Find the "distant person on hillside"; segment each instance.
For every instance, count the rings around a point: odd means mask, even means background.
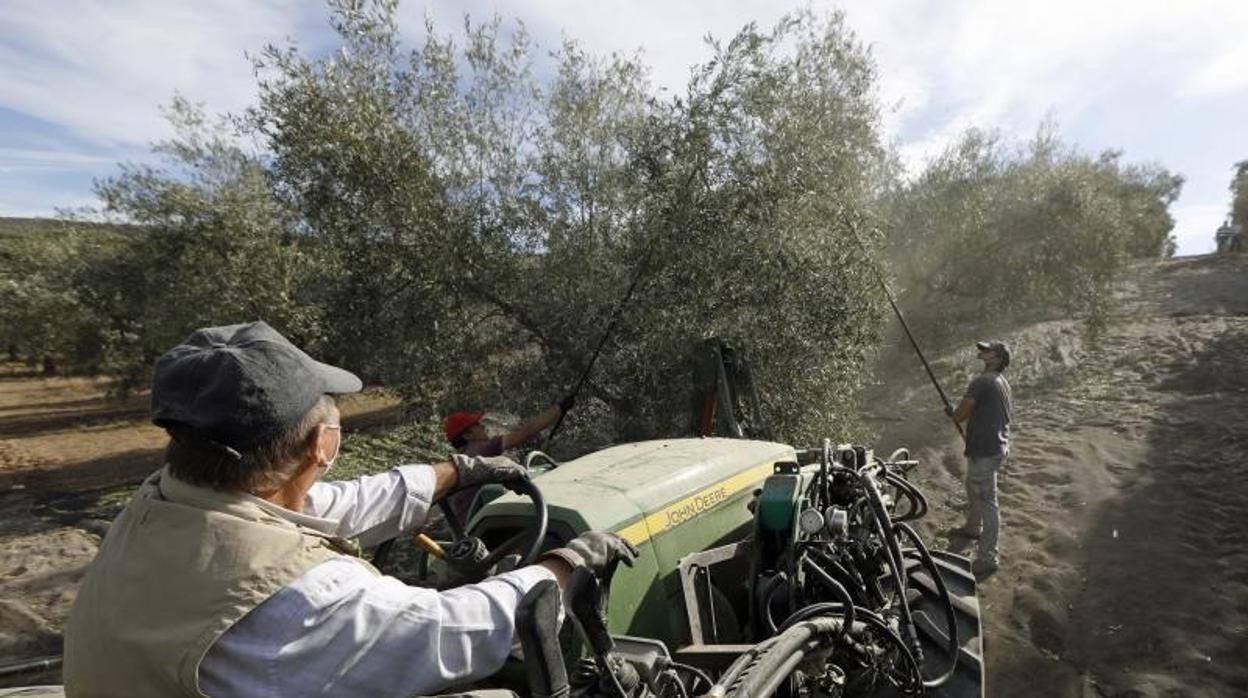
[[[997,488],[997,472],[1005,462],[1009,451],[1009,426],[1012,414],[1012,397],[1009,383],[1002,374],[1010,362],[1010,350],[1004,342],[994,340],[977,342],[977,358],[984,362],[984,370],[970,381],[964,395],[956,408],[947,408],[948,414],[958,423],[966,423],[964,454],[967,460],[966,485],[968,507],[966,523],[954,533],[979,539],[978,553],[971,569],[977,574],[987,574],[998,569],[999,514]]]
[[[361,390],[361,380],[345,370],[315,361],[263,322],[200,329],[156,362],[151,397],[153,422],[170,433],[164,467],[149,477],[109,528],[78,592],[65,631],[64,687],[69,698],[116,696],[424,696],[489,676],[503,666],[516,641],[515,614],[526,592],[545,579],[564,587],[577,567],[599,575],[619,562],[632,566],[637,550],[616,535],[590,531],[540,556],[536,563],[447,591],[416,587],[384,575],[359,556],[359,548],[423,526],[432,505],[457,488],[513,483],[528,477],[522,466],[506,459],[456,456],[443,463],[406,465],[348,481],[323,481],[341,451],[342,427],[333,396]]]
[[[553,424],[573,407],[575,400],[574,396],[569,394],[533,418],[511,431],[491,437],[482,422],[486,413],[479,411],[454,411],[444,419],[444,431],[447,439],[458,454],[469,456],[494,457],[525,443]],[[461,520],[465,517],[479,488],[470,488],[456,493],[447,500]]]

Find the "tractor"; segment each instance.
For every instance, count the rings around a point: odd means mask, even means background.
[[[875,696],[926,695],[968,698],[984,694],[976,582],[964,557],[929,550],[908,523],[926,513],[926,499],[905,476],[917,464],[903,448],[884,459],[863,446],[824,444],[811,450],[760,440],[704,437],[625,443],[546,469],[519,489],[481,505],[465,526],[446,513],[454,539],[437,544],[422,572],[425,584],[454,585],[481,578],[511,555],[514,564],[528,564],[541,550],[560,545],[585,530],[614,531],[641,551],[636,564],[599,580],[574,577],[562,600],[553,584],[536,587],[523,601],[517,623],[523,650],[489,684],[533,696],[675,697],[680,696]],[[568,608],[574,622],[556,631],[558,608]]]
[[[489,684],[532,696],[606,696],[617,698],[924,695],[969,698],[983,696],[982,642],[975,578],[965,557],[929,549],[910,524],[928,511],[927,500],[906,476],[919,464],[903,448],[882,459],[866,446],[826,442],[807,449],[754,437],[767,434],[744,355],[721,340],[707,340],[694,369],[693,427],[701,436],[616,445],[561,464],[535,450],[526,463],[535,476],[511,493],[481,491],[465,523],[443,507],[451,539],[440,543],[427,539],[414,583],[447,587],[478,580],[502,566],[530,563],[543,550],[556,547],[587,530],[615,531],[641,552],[635,564],[598,580],[578,572],[562,595],[552,583],[536,586],[523,601],[516,621],[522,650]],[[566,608],[574,621],[557,630],[558,609]]]

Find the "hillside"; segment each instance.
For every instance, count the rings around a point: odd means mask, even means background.
[[[1248,643],[1248,545],[1242,533],[1248,486],[1239,473],[1248,441],[1248,260],[1200,257],[1142,266],[1121,293],[1121,310],[1104,337],[1089,345],[1075,321],[1054,321],[998,330],[1016,348],[1009,374],[1017,401],[1011,455],[999,482],[1002,513],[1002,568],[981,586],[990,696],[1086,696],[1243,695],[1248,689],[1248,669],[1242,662]],[[918,476],[934,504],[925,532],[943,546],[968,545],[945,531],[961,523],[963,458],[957,441],[915,359],[892,372],[885,386],[900,412],[879,423],[883,446],[912,445],[927,465]],[[965,350],[932,362],[954,399],[977,366],[970,336]]]
[[[50,240],[63,236],[70,230],[90,236],[93,241],[103,245],[116,244],[122,241],[128,233],[135,231],[137,227],[112,224],[62,220],[53,218],[28,218],[0,217],[0,243],[7,245]]]

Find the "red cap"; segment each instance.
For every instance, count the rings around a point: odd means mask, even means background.
[[[465,431],[482,420],[485,412],[463,411],[457,411],[449,414],[444,421],[444,429],[447,440],[453,443]]]

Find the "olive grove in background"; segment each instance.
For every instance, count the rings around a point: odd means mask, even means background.
[[[1093,332],[1106,324],[1113,301],[1112,288],[1134,260],[1167,257],[1174,255],[1173,220],[1167,209],[1178,198],[1183,179],[1156,165],[1124,164],[1121,151],[1107,151],[1093,158],[1062,144],[1051,127],[1046,125],[1026,144],[1010,143],[996,134],[972,129],[933,160],[915,180],[901,185],[882,200],[879,208],[886,241],[886,254],[903,290],[905,302],[930,338],[945,340],[957,329],[1025,314],[1083,318]]]
[[[293,46],[268,47],[255,59],[260,98],[251,109],[214,123],[181,97],[169,109],[177,136],[158,147],[164,166],[128,166],[97,185],[102,215],[125,225],[108,251],[60,265],[54,249],[39,259],[51,275],[29,286],[12,274],[0,274],[0,293],[53,306],[63,325],[33,341],[29,313],[0,313],[0,338],[19,343],[28,355],[55,354],[79,368],[122,377],[122,388],[143,385],[153,359],[198,326],[264,318],[314,354],[400,391],[419,415],[470,405],[529,413],[574,385],[618,308],[619,326],[606,344],[570,426],[577,445],[678,433],[686,428],[692,350],[703,337],[717,335],[746,344],[776,436],[803,441],[852,426],[854,395],[885,326],[873,265],[879,260],[918,311],[935,319],[951,301],[965,314],[1049,301],[1098,321],[1125,261],[1172,250],[1167,212],[1181,181],[1160,168],[1126,165],[1115,152],[1089,159],[1044,133],[1025,150],[973,131],[912,180],[901,179],[897,158],[881,140],[873,60],[837,13],[800,12],[765,30],[749,24],[691,71],[687,88],[672,96],[654,89],[641,56],[597,56],[570,40],[551,51],[533,45],[520,26],[493,20],[450,35],[429,24],[415,51],[402,48],[392,1],[330,3],[341,48],[323,57],[309,57]],[[640,280],[628,305],[619,304],[634,277]]]

